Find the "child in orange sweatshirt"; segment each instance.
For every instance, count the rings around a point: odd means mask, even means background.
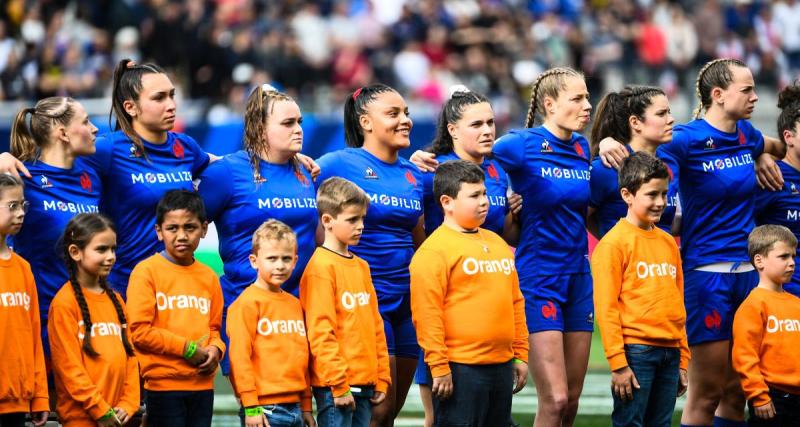
[[[60,422],[67,427],[117,426],[125,424],[139,408],[140,390],[138,363],[128,339],[125,307],[121,297],[110,288],[106,278],[115,262],[116,233],[109,219],[99,214],[79,214],[69,221],[63,234],[63,256],[67,263],[70,279],[56,294],[50,306],[48,318],[49,339],[52,351],[52,363],[58,397],[57,410]]]
[[[165,250],[146,259],[138,264],[131,274],[127,294],[131,336],[139,361],[146,392],[145,399],[148,427],[210,426],[213,412],[213,380],[220,359],[225,349],[220,333],[223,299],[219,279],[210,268],[194,259],[194,253],[207,229],[206,215],[202,199],[195,193],[183,190],[174,190],[165,194],[157,206],[156,219],[156,230],[159,240],[164,242]]]
[[[242,292],[228,309],[227,333],[230,340],[229,352],[232,383],[242,405],[241,416],[246,427],[294,427],[315,426],[312,414],[309,374],[309,349],[303,313],[299,300],[291,294],[281,289],[281,285],[289,279],[297,261],[297,239],[292,229],[282,222],[272,219],[262,224],[254,233],[252,243],[252,253],[249,257],[252,267],[257,270],[257,280]]]
[[[0,426],[23,427],[26,414],[30,413],[35,426],[45,425],[49,411],[49,399],[42,344],[37,291],[30,265],[7,246],[6,238],[20,231],[29,203],[24,200],[23,185],[20,179],[0,173]]]
[[[522,389],[527,381],[528,340],[523,297],[521,293],[513,254],[504,240],[493,232],[480,228],[488,211],[488,200],[484,183],[484,173],[478,165],[461,160],[444,162],[437,168],[432,190],[444,213],[444,223],[427,238],[417,251],[410,264],[412,317],[419,341],[433,378],[434,425],[509,426],[512,395]]]
[[[333,176],[322,183],[317,194],[317,207],[325,234],[324,244],[315,250],[300,281],[300,298],[306,313],[312,357],[311,377],[318,411],[319,425],[369,426],[373,406],[383,402],[391,382],[388,353],[382,318],[379,313],[376,293],[372,284],[369,265],[349,251],[349,246],[359,244],[369,200],[365,192],[348,180]]]
[[[655,226],[665,208],[669,179],[668,169],[662,161],[644,152],[638,152],[626,158],[619,172],[619,186],[622,197],[628,206],[628,213],[601,240],[593,252],[591,263],[594,285],[594,300],[596,316],[602,336],[603,346],[612,371],[612,392],[614,399],[612,422],[615,426],[640,425],[669,426],[677,397],[684,393],[688,384],[686,371],[690,357],[685,326],[686,314],[683,302],[683,279],[680,253],[673,237]]]
[[[750,293],[738,309],[734,317],[732,359],[733,368],[739,375],[742,388],[748,401],[750,415],[747,425],[756,426],[796,426],[800,421],[800,336],[800,298],[784,291],[783,285],[791,280],[795,267],[797,239],[787,227],[776,225],[761,225],[752,231],[748,240],[748,250],[751,261],[759,273],[759,284]]]

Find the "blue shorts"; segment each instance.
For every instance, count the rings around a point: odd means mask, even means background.
[[[428,364],[424,360],[424,356],[421,350],[416,370],[414,380],[416,384],[431,386],[432,384],[432,376]]]
[[[226,322],[228,306],[223,308],[221,327],[220,336],[226,347],[227,350],[230,348],[230,343],[229,338],[227,335]],[[229,352],[226,350],[223,356],[219,363],[220,369],[224,376],[230,376],[231,369],[230,360],[228,354]]]
[[[709,342],[730,340],[732,336],[732,325],[735,312],[753,288],[758,284],[759,279],[757,271],[737,273],[721,273],[691,270],[684,272],[684,295],[687,317],[686,327],[689,346]]]
[[[417,341],[416,334],[411,315],[410,300],[410,293],[399,294],[385,293],[376,290],[378,299],[379,311],[384,323],[384,331],[386,338],[389,355],[415,359],[419,357],[420,351]]]
[[[550,275],[534,276],[520,281],[521,289],[525,299],[525,308],[526,320],[529,333],[548,331],[577,332],[583,331],[590,332],[594,331],[593,290],[591,273],[573,273]]]

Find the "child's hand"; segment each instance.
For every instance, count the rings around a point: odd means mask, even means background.
[[[677,396],[679,397],[683,395],[687,390],[688,388],[688,378],[687,371],[684,369],[680,369],[679,374],[679,384]]]
[[[270,425],[265,414],[264,413],[254,416],[245,416],[245,427],[269,427]]]
[[[311,412],[309,411],[304,411],[302,414],[304,425],[307,427],[316,427],[316,423]]]
[[[31,420],[33,424],[35,427],[44,426],[46,423],[49,415],[49,411],[43,411],[39,412],[32,412],[31,415]]]
[[[514,374],[515,382],[515,386],[513,392],[515,394],[522,390],[525,386],[527,382],[528,370],[528,365],[524,361],[516,362],[516,359],[513,365]]]
[[[351,410],[351,411],[355,411],[356,407],[354,398],[351,392],[349,392],[345,395],[340,397],[334,397],[334,403],[335,407],[340,408],[347,408]]]
[[[453,390],[452,373],[446,374],[448,375],[433,378],[432,391],[432,395],[436,397],[441,400],[447,400],[452,394]]]
[[[197,346],[196,351],[190,358],[186,359],[188,363],[194,366],[198,366],[207,360],[208,356],[206,349],[198,345]],[[189,347],[191,341],[187,341],[184,348],[184,355]]]
[[[641,388],[633,372],[627,365],[626,367],[616,370],[612,372],[612,391],[613,395],[618,396],[622,401],[633,400],[633,390]]]
[[[130,420],[131,416],[123,409],[119,407],[116,407],[112,409],[114,409],[116,416],[120,423],[120,425],[124,425]]]
[[[215,346],[211,345],[212,346],[205,347],[204,351],[207,355],[207,359],[203,363],[198,366],[198,370],[200,375],[211,375],[215,372],[220,360],[221,354],[220,349]],[[198,347],[198,352],[200,349]]]
[[[376,406],[381,404],[385,399],[386,397],[385,393],[376,391],[370,399],[371,404]]]
[[[772,419],[776,414],[775,408],[773,402],[768,402],[770,403],[760,406],[754,408],[754,412],[757,417],[764,419]]]
[[[97,420],[97,423],[98,427],[118,427],[122,425],[115,417],[113,417],[109,419]]]

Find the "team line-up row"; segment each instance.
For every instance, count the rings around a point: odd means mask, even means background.
[[[444,410],[440,404],[462,390],[488,390],[469,378],[498,378],[510,372],[522,373],[528,346],[531,373],[538,391],[537,425],[571,425],[577,413],[596,312],[613,372],[634,364],[631,346],[663,341],[658,324],[636,330],[656,334],[630,336],[625,317],[647,306],[650,299],[600,298],[604,293],[593,289],[587,253],[587,229],[602,238],[632,209],[615,167],[631,153],[653,153],[669,177],[661,206],[646,208],[644,214],[658,215],[657,226],[682,236],[682,261],[637,259],[623,264],[640,280],[665,277],[685,279],[685,288],[668,308],[685,310],[687,347],[680,366],[688,371],[688,398],[681,421],[688,425],[740,425],[745,399],[764,398],[764,392],[746,395],[729,362],[734,312],[759,281],[748,257],[747,239],[756,222],[787,225],[796,235],[800,152],[795,141],[800,109],[800,88],[791,86],[780,93],[778,138],[765,137],[747,121],[757,100],[751,71],[740,61],[725,59],[709,62],[697,75],[699,106],[694,122],[675,126],[664,91],[653,87],[632,86],[604,96],[595,112],[591,143],[581,135],[592,112],[583,76],[570,68],[555,68],[542,73],[532,86],[531,107],[524,127],[495,140],[494,116],[487,98],[460,86],[444,105],[430,153],[417,152],[414,164],[397,156],[408,145],[412,122],[401,94],[379,83],[354,90],[344,107],[346,149],[329,153],[314,162],[300,154],[303,141],[301,111],[291,98],[266,85],[255,88],[249,97],[245,117],[244,150],[221,158],[205,153],[191,137],[171,131],[175,120],[174,86],[159,66],[122,60],[115,71],[112,105],[118,130],[95,139],[96,131],[81,104],[69,98],[47,98],[19,112],[12,130],[12,153],[0,154],[0,170],[23,174],[24,190],[3,192],[0,208],[15,253],[29,262],[35,284],[44,360],[50,360],[60,388],[51,313],[66,282],[78,321],[68,326],[83,349],[71,354],[84,363],[75,373],[106,357],[93,358],[82,328],[96,319],[77,269],[84,256],[61,250],[86,251],[84,244],[107,231],[115,236],[114,267],[88,282],[127,295],[130,313],[136,274],[149,262],[155,277],[180,266],[165,235],[187,235],[181,227],[164,228],[155,208],[169,190],[195,190],[204,209],[197,219],[216,223],[223,263],[221,323],[206,334],[187,336],[185,325],[204,324],[188,318],[168,323],[181,331],[164,332],[154,326],[162,306],[186,307],[211,317],[217,306],[195,294],[150,288],[146,294],[151,317],[150,351],[133,336],[133,347],[117,348],[121,359],[136,350],[147,391],[145,401],[151,425],[163,414],[171,425],[196,423],[184,417],[210,410],[213,395],[202,397],[157,392],[189,392],[206,386],[219,358],[223,374],[231,375],[225,332],[240,326],[262,331],[311,331],[311,325],[270,321],[231,325],[229,308],[258,280],[252,234],[270,217],[288,225],[296,236],[296,266],[281,283],[285,293],[299,295],[301,279],[327,227],[317,188],[330,177],[342,177],[364,191],[369,205],[353,253],[367,265],[375,296],[351,291],[347,305],[378,304],[390,369],[390,381],[355,382],[349,367],[315,385],[329,394],[317,396],[318,411],[329,399],[331,415],[341,413],[347,388],[358,388],[352,414],[366,395],[373,425],[391,425],[402,405],[415,372],[424,399],[438,408],[426,408],[426,422],[455,423],[447,418],[481,412],[484,418],[469,425],[503,425],[509,418],[488,416],[484,404],[465,403],[470,410]],[[447,310],[447,295],[429,295],[444,302],[438,334],[445,342],[427,341],[418,326],[437,323],[432,315],[415,328],[410,267],[415,251],[427,242],[446,220],[445,195],[459,204],[460,192],[438,193],[432,168],[456,158],[481,168],[487,204],[481,226],[517,248],[513,263],[523,298],[526,342],[507,342],[508,366],[478,375],[468,367],[495,363],[457,355],[459,346],[470,342],[478,355],[491,345],[466,333],[475,333],[474,314],[486,312],[488,329],[506,315],[518,321],[516,302],[505,310],[484,302],[465,311]],[[0,413],[44,411],[40,386],[33,400],[33,378],[14,373],[32,367],[33,356],[5,371],[7,383],[19,385],[10,406],[0,402]],[[67,225],[77,212],[103,212],[115,224],[94,215],[82,216],[104,223],[85,242],[68,245]],[[92,396],[78,405],[80,418],[97,421],[98,410],[118,406],[103,399],[97,378],[80,389]],[[511,260],[475,257],[462,270],[484,275],[508,274]],[[121,300],[95,331],[133,331],[132,321],[122,322]],[[181,362],[154,361],[155,371],[148,370],[147,352],[176,355]],[[193,385],[171,383],[169,372],[191,369]],[[465,243],[443,250],[445,263],[471,245]],[[25,343],[13,334],[3,334],[4,349]],[[503,253],[483,241],[471,244],[485,254]],[[613,268],[595,266],[595,276],[612,277]],[[193,253],[192,244],[176,242],[175,251]],[[463,233],[433,240],[458,242]],[[431,255],[425,268],[443,267]],[[755,162],[766,188],[757,187]],[[674,398],[656,406],[672,411]],[[633,249],[645,251],[650,246],[645,239]],[[452,370],[452,383],[443,382],[445,370]],[[280,347],[281,360],[295,360]],[[617,284],[624,292],[626,269]],[[626,190],[635,198],[640,190],[635,186]],[[793,278],[786,290],[795,291],[797,279]],[[3,280],[3,286],[28,283]],[[451,333],[465,341],[448,342]],[[517,323],[506,332],[524,329]]]

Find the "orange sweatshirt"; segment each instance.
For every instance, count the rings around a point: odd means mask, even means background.
[[[156,391],[192,391],[213,389],[214,375],[200,376],[195,368],[183,358],[185,343],[206,337],[198,346],[216,346],[224,355],[225,347],[220,335],[223,300],[219,279],[209,267],[197,261],[189,266],[181,266],[171,262],[158,253],[140,262],[132,271],[127,292],[127,300],[131,338],[137,351],[145,389]]]
[[[525,320],[524,299],[521,293],[513,254],[504,240],[491,231],[480,229],[474,233],[464,233],[443,225],[433,232],[417,250],[410,265],[411,281],[411,304],[413,321],[419,341],[434,378],[450,374],[449,362],[478,365],[503,363],[515,358],[528,361],[528,333]]]
[[[386,393],[391,382],[388,353],[382,319],[379,313],[376,293],[372,284],[369,266],[364,260],[354,255],[348,258],[319,246],[315,251],[306,268],[300,282],[300,298],[306,313],[312,357],[311,381],[314,387],[330,387],[334,396],[340,396],[348,391],[351,385],[373,385],[376,391]]]
[[[82,315],[71,284],[67,283],[61,288],[52,301],[48,317],[49,339],[52,351],[52,363],[58,399],[57,408],[59,419],[65,426],[80,426],[95,427],[98,420],[112,407],[121,407],[129,414],[134,414],[139,409],[140,391],[138,363],[135,357],[128,357],[122,343],[122,327],[111,299],[107,294],[97,294],[85,289],[83,293],[92,319],[91,338],[92,347],[100,354],[94,358],[83,352],[82,346],[86,332]],[[117,295],[118,299],[125,309],[121,296]]]
[[[29,263],[13,252],[10,259],[0,259],[0,414],[24,412],[23,413],[49,411],[49,401],[41,334],[38,295]]]
[[[252,284],[229,306],[227,317],[227,332],[230,339],[229,353],[231,368],[231,377],[235,391],[244,407],[273,404],[302,402],[302,411],[311,411],[311,396],[309,376],[309,349],[302,308],[297,298],[286,292],[275,293]]]
[[[767,391],[770,386],[788,393],[800,395],[800,354],[797,349],[800,348],[800,299],[787,292],[776,292],[757,286],[740,306],[735,315],[733,325],[732,363],[740,378],[741,385],[747,399],[752,401],[755,406],[761,406],[772,401]]]
[[[649,231],[643,230],[622,218],[600,241],[593,252],[591,263],[594,286],[594,304],[596,317],[601,333],[605,354],[613,371],[628,366],[624,350],[624,344],[642,344],[655,346],[680,348],[680,368],[687,369],[690,356],[685,328],[686,314],[684,303],[682,266],[679,250],[674,238],[656,227]]]

